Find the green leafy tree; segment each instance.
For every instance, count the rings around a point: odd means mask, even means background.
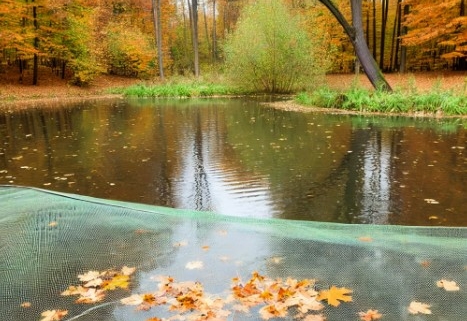
[[[329,65],[328,60],[322,49],[324,44],[318,39],[312,42],[306,32],[301,26],[298,17],[291,15],[288,9],[281,1],[263,0],[249,4],[243,10],[236,29],[225,45],[226,65],[228,73],[237,84],[245,88],[272,93],[286,93],[305,88],[314,83],[317,77],[323,75]]]

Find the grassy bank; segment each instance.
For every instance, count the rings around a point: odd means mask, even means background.
[[[137,84],[126,88],[114,89],[110,91],[111,93],[122,94],[131,97],[166,97],[179,98],[202,97],[225,96],[232,95],[247,94],[238,89],[222,84],[205,83],[199,82],[191,82],[187,83],[170,83],[157,85]]]
[[[447,115],[467,115],[467,87],[460,91],[446,90],[442,89],[441,83],[436,83],[431,90],[424,92],[420,92],[414,87],[409,84],[403,89],[397,89],[392,92],[386,92],[378,90],[370,90],[358,86],[353,86],[349,89],[344,91],[340,91],[324,87],[310,93],[301,93],[296,96],[296,100],[300,105],[340,109],[364,112],[403,113],[427,113]]]

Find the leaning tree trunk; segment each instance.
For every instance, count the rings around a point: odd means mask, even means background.
[[[342,26],[353,44],[356,54],[363,68],[365,73],[375,89],[381,89],[387,91],[392,91],[391,87],[380,70],[365,41],[365,38],[363,30],[362,17],[362,0],[351,0],[352,14],[352,22],[353,26],[350,25],[335,5],[329,0],[319,0],[322,4],[326,6]]]
[[[378,89],[382,89],[388,91],[392,90],[389,84],[384,77],[375,60],[371,54],[367,45],[365,39],[363,31],[362,16],[362,0],[351,0],[352,16],[352,22],[355,32],[353,41],[352,41],[357,55],[364,70],[367,76],[374,87]]]

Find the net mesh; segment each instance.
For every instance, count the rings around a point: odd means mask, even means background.
[[[154,280],[154,276],[171,276],[176,282],[195,281],[202,285],[207,297],[224,299],[224,309],[230,313],[218,320],[262,320],[265,305],[281,305],[271,301],[250,308],[249,312],[241,311],[237,302],[231,298],[233,292],[232,277],[244,286],[255,272],[278,283],[277,279],[315,279],[312,289],[319,293],[334,286],[351,290],[352,302],[344,302],[336,307],[321,299],[324,309],[305,313],[289,310],[285,319],[293,319],[297,314],[303,319],[308,315],[322,315],[328,320],[360,320],[359,312],[375,309],[382,314],[382,320],[467,320],[467,228],[461,228],[354,225],[270,219],[237,218],[207,213],[112,201],[29,188],[2,186],[0,192],[0,320],[41,320],[43,311],[60,309],[69,311],[63,320],[146,320],[152,317],[175,320],[188,319],[202,320],[199,315],[193,316],[193,309],[182,312],[172,307],[177,298],[149,310],[122,304],[119,299],[136,294],[149,293],[162,284]],[[128,288],[112,291],[101,301],[90,304],[76,304],[76,297],[59,295],[70,286],[80,284],[77,276],[87,272],[119,269],[124,266],[137,267]],[[428,304],[429,314],[411,312],[408,308],[413,301]],[[448,291],[440,286],[439,280],[454,281],[459,288]],[[206,315],[204,321],[213,316]]]

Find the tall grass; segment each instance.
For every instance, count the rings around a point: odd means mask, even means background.
[[[126,88],[116,89],[112,90],[112,93],[122,94],[126,96],[147,97],[172,97],[177,98],[200,97],[205,97],[220,96],[240,94],[239,91],[226,85],[207,83],[192,82],[190,83],[168,83],[157,85],[138,84]]]
[[[300,93],[296,96],[296,100],[299,104],[319,107],[334,108],[364,112],[405,113],[432,113],[448,115],[456,115],[467,114],[467,84],[459,93],[455,93],[451,90],[442,90],[441,82],[437,82],[429,92],[418,92],[413,84],[406,87],[406,90],[400,89],[390,92],[368,90],[357,85],[352,87],[346,91],[340,92],[324,87],[310,93]]]

